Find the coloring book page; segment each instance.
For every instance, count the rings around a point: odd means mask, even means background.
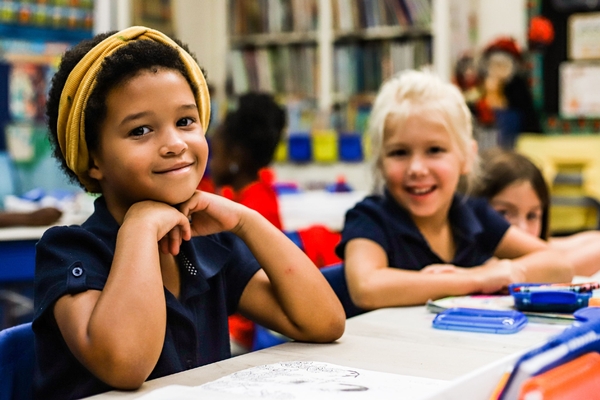
[[[306,399],[315,400],[326,399],[330,400],[341,399],[383,399],[408,400],[424,398],[448,385],[449,381],[378,372],[347,367],[315,361],[290,361],[259,366],[240,371],[211,382],[193,388],[177,386],[163,388],[143,397],[144,400],[158,400],[172,398],[176,391],[186,398],[217,398],[221,399],[246,398],[284,400]]]

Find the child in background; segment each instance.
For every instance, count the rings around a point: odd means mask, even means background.
[[[204,134],[210,116],[209,97],[203,73],[184,45],[153,29],[135,26],[116,33],[100,34],[67,50],[52,83],[47,106],[51,143],[63,170],[89,192],[102,194],[95,202],[95,212],[80,226],[51,227],[37,244],[34,330],[36,342],[35,394],[38,398],[53,399],[81,398],[112,389],[136,389],[145,381],[230,357],[227,316],[238,311],[268,327],[300,341],[329,342],[340,337],[344,329],[343,309],[325,280],[308,258],[274,226],[253,210],[214,194],[196,191],[207,162],[208,148]]]
[[[266,168],[271,163],[276,147],[280,140],[286,123],[285,111],[278,105],[269,93],[246,93],[239,98],[237,111],[228,112],[222,124],[218,126],[210,139],[211,153],[209,164],[212,179],[218,193],[257,211],[276,227],[282,229],[276,192],[273,187],[272,173]],[[237,355],[249,352],[253,346],[255,330],[254,323],[237,312],[229,317],[229,327],[231,339],[232,354]]]
[[[222,124],[217,127],[210,138],[211,156],[209,163],[211,176],[218,193],[257,211],[279,229],[284,229],[280,216],[278,198],[274,185],[274,174],[268,167],[272,162],[276,148],[281,140],[286,123],[286,112],[269,93],[249,92],[239,97],[237,109],[228,113]],[[339,242],[340,235],[320,225],[316,225],[297,231],[303,244],[303,250],[318,267],[339,262],[334,252],[335,245]],[[241,354],[252,350],[254,339],[254,323],[239,314],[233,314],[229,319],[233,354]]]
[[[563,237],[556,237],[548,238],[548,226],[550,202],[549,190],[542,174],[538,167],[525,156],[516,152],[497,149],[490,149],[482,155],[486,161],[483,166],[482,179],[474,189],[472,194],[487,199],[493,208],[505,217],[509,222],[534,236],[547,240],[552,248],[559,250],[571,261],[575,275],[591,276],[600,270],[600,231],[586,231]]]
[[[463,197],[456,193],[459,180],[475,173],[477,148],[472,136],[471,116],[463,96],[455,85],[443,81],[430,72],[406,71],[383,84],[375,100],[369,123],[369,131],[372,137],[375,180],[379,194],[369,196],[347,212],[341,242],[336,250],[343,259],[349,294],[355,305],[366,310],[384,307],[424,304],[427,300],[472,293],[494,293],[516,282],[571,282],[572,272],[570,264],[547,246],[545,242],[511,226],[483,200]]]
[[[211,138],[211,151],[210,168],[212,180],[218,192],[231,199],[257,211],[279,229],[282,229],[276,192],[273,187],[273,175],[267,168],[272,162],[276,148],[281,139],[283,130],[286,124],[286,115],[284,109],[278,105],[269,93],[246,93],[239,98],[237,110],[228,113],[222,124],[218,126]]]

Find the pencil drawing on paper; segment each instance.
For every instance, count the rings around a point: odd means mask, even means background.
[[[206,389],[250,395],[257,397],[262,397],[282,399],[296,399],[294,392],[302,391],[329,392],[361,392],[369,390],[367,386],[355,383],[360,373],[354,370],[318,362],[304,361],[293,361],[260,366],[241,371],[202,386]]]
[[[433,380],[351,368],[327,363],[312,361],[290,361],[259,366],[240,371],[200,386],[204,390],[241,395],[245,398],[252,398],[282,400],[306,399],[316,400],[325,399],[369,399],[373,398],[386,399],[413,399],[438,388],[443,381]]]

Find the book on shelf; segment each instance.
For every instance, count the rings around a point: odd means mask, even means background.
[[[332,5],[333,25],[335,29],[342,32],[346,32],[388,26],[400,26],[405,28],[418,27],[428,27],[431,23],[431,5],[430,0],[332,0]]]
[[[229,65],[234,94],[241,94],[250,90],[272,92],[276,94],[291,93],[314,97],[318,91],[319,86],[317,53],[315,46],[307,45],[296,45],[292,46],[261,47],[240,49],[231,49],[229,56]]]
[[[318,23],[318,0],[230,0],[230,30],[233,35],[243,35],[288,32],[304,32],[316,30]]]
[[[334,62],[334,91],[341,96],[348,96],[358,92],[376,92],[384,81],[396,73],[408,69],[418,68],[430,63],[431,57],[431,47],[429,38],[416,38],[411,40],[401,41],[392,40],[370,41],[362,43],[336,43],[333,56]]]

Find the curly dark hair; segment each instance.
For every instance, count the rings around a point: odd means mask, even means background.
[[[100,127],[106,117],[107,111],[105,100],[112,89],[137,75],[140,71],[147,70],[155,71],[159,68],[163,68],[178,71],[188,82],[193,92],[197,89],[196,83],[192,81],[179,55],[178,50],[171,46],[149,40],[135,40],[121,47],[112,54],[104,59],[96,80],[96,85],[90,96],[85,109],[85,139],[89,152],[97,149],[99,142]],[[118,31],[112,31],[99,34],[91,39],[82,41],[68,50],[63,56],[59,67],[52,80],[47,100],[46,109],[49,131],[49,136],[53,151],[53,156],[59,161],[60,167],[72,182],[77,183],[83,187],[77,176],[67,165],[58,142],[57,131],[60,97],[68,77],[71,72],[82,58],[93,48],[103,40]],[[188,46],[177,39],[172,38],[175,42],[192,56],[196,60],[195,55],[189,51]]]
[[[218,132],[228,147],[239,146],[249,157],[250,167],[257,171],[271,163],[277,146],[281,139],[283,130],[287,122],[285,110],[277,103],[270,93],[250,92],[241,96],[238,101],[238,109],[228,114]]]

